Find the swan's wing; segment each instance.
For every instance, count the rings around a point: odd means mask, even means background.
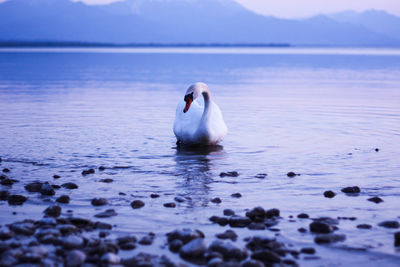
[[[213,140],[213,142],[218,142],[222,140],[227,134],[228,130],[223,118],[222,113],[218,105],[214,102],[212,102],[212,113],[210,117],[210,126],[211,136]]]
[[[195,133],[197,129],[201,119],[204,108],[204,101],[201,99],[195,99],[192,103],[188,111],[184,114],[183,110],[186,104],[183,100],[179,102],[177,106],[175,119],[173,129],[174,133],[178,140],[185,142],[190,142],[195,137]]]

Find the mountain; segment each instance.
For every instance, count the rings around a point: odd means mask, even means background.
[[[400,40],[400,18],[390,14],[384,11],[374,10],[368,10],[362,13],[358,13],[353,11],[347,11],[334,14],[329,17],[339,22],[345,23],[349,23],[355,25],[361,26],[369,30],[374,32],[383,34]]]
[[[391,33],[399,30],[377,31],[363,24],[341,19],[337,17],[321,15],[306,19],[298,20],[281,19],[259,15],[254,13],[232,0],[127,0],[106,5],[86,5],[80,2],[72,2],[68,0],[9,0],[0,4],[0,41],[64,41],[120,43],[215,43],[236,44],[289,43],[295,45],[330,45],[375,46],[400,45],[400,36]]]

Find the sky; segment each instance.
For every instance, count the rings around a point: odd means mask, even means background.
[[[400,16],[400,0],[234,0],[249,9],[257,13],[265,15],[270,15],[282,18],[300,18],[307,17],[319,14],[326,14],[338,12],[346,10],[365,11],[363,10],[373,9],[384,10],[395,15]],[[72,0],[75,1],[81,1],[90,4],[105,4],[122,0]],[[4,2],[6,0],[0,0],[0,2]]]

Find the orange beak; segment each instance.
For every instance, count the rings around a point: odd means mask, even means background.
[[[185,107],[183,111],[185,113],[188,111],[193,100],[191,98],[187,98],[186,100],[185,98],[186,103]]]

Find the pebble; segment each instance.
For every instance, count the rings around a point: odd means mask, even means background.
[[[233,241],[236,241],[238,236],[234,231],[230,230],[226,230],[224,233],[216,234],[216,237],[220,239],[229,239]]]
[[[5,173],[7,173],[11,171],[7,168],[4,168],[2,171]]]
[[[83,170],[81,174],[84,176],[95,173],[95,170],[91,168],[92,169],[84,170]]]
[[[159,198],[160,196],[161,195],[157,194],[154,193],[149,196],[152,198]]]
[[[315,237],[314,242],[318,244],[326,244],[330,243],[339,242],[345,241],[346,237],[344,234],[322,234],[324,235],[319,235]]]
[[[40,193],[43,195],[50,196],[55,195],[55,191],[52,186],[48,183],[44,183],[43,185],[42,183],[42,186],[40,190]]]
[[[99,213],[95,215],[94,216],[98,218],[108,218],[113,216],[117,216],[119,214],[113,209],[106,209],[108,210]]]
[[[64,248],[65,249],[75,249],[83,247],[84,243],[84,240],[80,237],[75,235],[70,235],[68,236],[63,238],[62,241],[62,245]]]
[[[164,203],[163,206],[169,208],[175,208],[176,206],[177,205],[173,202],[168,202],[170,203]]]
[[[91,200],[91,204],[94,206],[101,206],[106,205],[108,204],[108,200],[104,198],[94,198]]]
[[[296,216],[299,218],[304,219],[309,218],[309,215],[305,213],[301,213]]]
[[[241,262],[240,263],[240,267],[265,267],[264,263],[263,263],[260,261],[252,259],[247,259]]]
[[[330,190],[324,192],[324,197],[328,198],[332,198],[335,197],[336,193]]]
[[[231,209],[224,209],[223,212],[224,215],[227,216],[231,216],[235,214],[235,212]]]
[[[300,228],[298,228],[298,231],[301,233],[306,233],[307,231],[308,230],[303,227]]]
[[[243,196],[239,193],[234,193],[230,195],[232,196],[231,197],[237,198],[241,198]]]
[[[69,189],[77,189],[78,187],[79,186],[74,183],[70,182],[67,183],[65,183],[61,185],[63,187]]]
[[[15,182],[17,180],[6,178],[2,180],[1,180],[0,184],[6,186],[12,186]]]
[[[65,204],[68,204],[70,201],[70,197],[67,195],[62,195],[56,199],[56,203],[57,202]]]
[[[174,202],[175,201],[179,203],[185,202],[185,199],[182,197],[178,196],[174,198]]]
[[[239,175],[240,174],[236,171],[233,171],[229,172],[221,172],[219,176],[222,177],[238,177]]]
[[[375,203],[378,204],[384,201],[379,197],[370,197],[372,198],[368,198],[367,200]]]
[[[100,179],[100,182],[107,183],[112,183],[114,180],[110,178],[106,178],[104,179]]]
[[[396,221],[384,221],[380,223],[377,225],[383,227],[387,228],[396,229],[400,227],[399,223]]]
[[[331,233],[333,230],[332,226],[326,223],[317,221],[313,221],[309,226],[310,231],[316,233]]]
[[[316,252],[314,248],[310,247],[306,247],[308,248],[303,248],[299,251],[302,253],[307,254],[315,254],[315,252]]]
[[[375,151],[378,152],[379,152],[379,148],[375,148]]]
[[[169,243],[169,247],[170,251],[177,253],[183,245],[183,242],[181,240],[177,239],[174,240]]]
[[[248,226],[252,221],[247,217],[245,217],[237,215],[234,215],[229,218],[228,222],[231,228],[232,227],[240,227],[240,228]]]
[[[266,211],[266,218],[268,218],[279,217],[280,215],[280,210],[276,208],[272,208],[274,209],[270,209]]]
[[[44,210],[44,212],[47,216],[54,217],[59,217],[61,214],[61,210],[62,210],[60,206],[56,205],[51,205],[53,206],[50,206]]]
[[[197,238],[193,240],[182,246],[179,252],[180,256],[185,259],[189,258],[190,259],[199,258],[203,257],[203,256],[207,249],[207,247],[205,243],[203,238]]]
[[[299,175],[293,172],[288,172],[287,175],[289,177],[293,177],[297,175]]]
[[[261,249],[254,252],[251,256],[252,259],[260,260],[262,262],[267,266],[272,266],[273,263],[280,263],[281,261],[281,260],[280,256],[276,253],[270,250],[265,249]]]
[[[217,203],[218,204],[222,202],[222,200],[218,197],[214,197],[216,198],[212,198],[211,201],[213,203]]]
[[[145,203],[143,201],[139,200],[135,200],[131,202],[131,206],[133,209],[137,209],[141,208],[145,206]]]
[[[98,171],[104,171],[105,169],[105,167],[104,166],[100,166],[98,169],[100,170]]]
[[[224,217],[213,216],[209,218],[209,220],[222,226],[224,226],[228,224],[229,223],[229,219],[225,217]]]
[[[342,192],[348,194],[353,194],[360,193],[360,188],[357,186],[352,186],[350,187],[346,187],[341,189]]]
[[[8,199],[8,204],[11,205],[22,205],[28,198],[24,196],[20,195],[9,195],[7,201]]]
[[[102,263],[106,264],[115,265],[119,264],[121,260],[119,256],[116,254],[110,252],[106,252],[100,259]]]
[[[155,235],[154,233],[149,233],[148,235],[144,236],[140,239],[138,243],[142,245],[151,245],[153,242]]]
[[[42,187],[42,183],[37,181],[35,182],[33,182],[25,185],[24,187],[26,191],[31,192],[40,192]]]
[[[255,178],[259,178],[262,179],[266,177],[268,175],[265,173],[260,173],[256,175],[255,174]]]
[[[396,232],[395,234],[394,232],[394,246],[400,246],[400,232]]]
[[[86,255],[83,251],[74,249],[74,250],[69,251],[66,257],[66,266],[69,267],[77,267],[82,266],[86,259]]]
[[[9,191],[3,190],[1,191],[0,192],[0,200],[2,201],[6,201],[8,198],[10,194]]]
[[[361,224],[357,225],[357,228],[360,229],[370,229],[373,227],[371,225],[367,224]]]
[[[208,249],[211,252],[216,252],[222,255],[224,259],[224,260],[228,261],[233,260],[240,261],[245,259],[248,255],[246,251],[247,250],[242,250],[234,246],[232,243],[228,242],[223,242],[219,240],[214,240],[210,245]]]
[[[170,243],[175,240],[179,240],[182,241],[183,244],[185,244],[195,239],[199,238],[203,238],[205,237],[203,233],[202,232],[198,230],[194,230],[187,228],[180,230],[177,229],[173,231],[166,234],[168,242]]]
[[[211,258],[207,263],[207,266],[210,267],[219,267],[224,266],[224,262],[223,259],[222,259],[218,257],[213,257],[215,258]]]
[[[53,175],[54,180],[55,179],[58,179],[62,177],[58,175]]]

